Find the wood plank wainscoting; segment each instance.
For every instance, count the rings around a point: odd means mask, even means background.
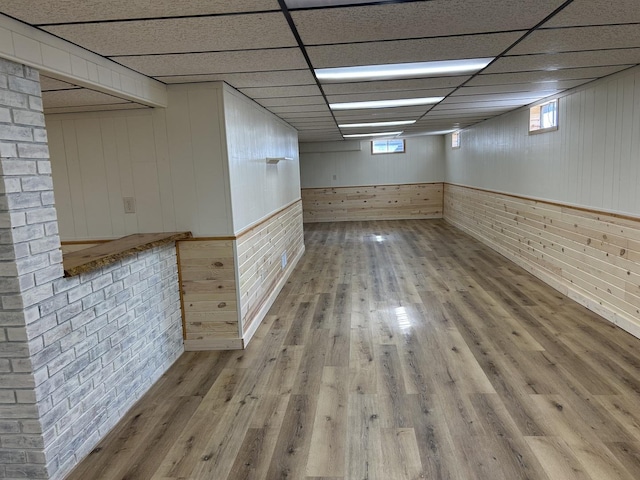
[[[303,188],[301,192],[302,198],[304,223],[340,221],[384,220],[405,219],[423,219],[442,218],[443,208],[443,182],[433,183],[403,184],[343,187]]]
[[[240,304],[240,317],[242,337],[246,343],[252,336],[305,251],[302,215],[302,201],[298,200],[262,222],[243,231],[237,235],[236,246],[238,273],[238,285]]]
[[[208,238],[196,238],[178,242],[178,257],[183,307],[185,351],[229,349],[241,349],[245,347],[304,252],[301,200],[297,200],[232,237]],[[287,262],[283,268],[283,255],[286,251]]]
[[[457,185],[444,184],[444,219],[505,256],[556,289],[634,335],[640,338],[640,218],[602,212]]]
[[[183,332],[186,350],[213,349],[242,349],[242,340],[239,335],[239,322],[237,304],[237,285],[235,273],[234,237],[222,238],[196,238],[178,242],[178,259],[181,297],[183,312]]]

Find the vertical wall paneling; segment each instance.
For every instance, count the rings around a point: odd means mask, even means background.
[[[75,232],[72,197],[70,188],[65,188],[69,183],[68,161],[53,161],[53,159],[65,158],[65,148],[62,122],[54,120],[48,118],[46,122],[47,126],[48,144],[51,159],[52,176],[54,180],[54,189],[57,212],[58,212],[58,224],[60,232]]]
[[[117,143],[111,140],[116,136],[115,122],[111,119],[104,118],[100,120],[100,128],[102,135],[102,140],[105,162],[105,180],[108,192],[108,211],[113,212],[122,207],[121,178],[120,180],[118,157],[118,147]],[[124,217],[115,215],[109,215],[109,221],[112,231],[113,236],[124,236],[126,231]]]
[[[445,188],[445,219],[509,258],[553,287],[640,338],[640,218],[623,217],[491,192],[447,184]]]
[[[84,201],[77,137],[73,121],[63,121],[62,126],[63,144],[65,148],[67,164],[66,172],[68,177],[62,179],[68,181],[67,189],[69,188],[71,195],[72,209],[67,212],[60,212],[61,216],[68,214],[73,215],[73,221],[74,231],[71,238],[88,238],[87,218]],[[52,169],[53,174],[54,194],[55,194],[58,181],[55,175],[55,171]],[[51,162],[53,166],[59,160],[51,156]],[[65,234],[61,231],[61,238],[64,239]]]
[[[163,231],[177,231],[174,201],[174,194],[172,186],[172,174],[167,135],[166,109],[158,109],[153,116],[153,127],[158,177],[158,181],[162,216]]]
[[[298,158],[298,146],[296,130],[239,92],[226,85],[224,89],[224,104],[226,141],[234,232],[239,232],[263,220],[286,205],[300,198],[300,174]],[[293,160],[284,160],[274,165],[266,164],[266,157],[288,157]]]
[[[131,150],[130,146],[129,133],[125,116],[124,118],[120,117],[112,117],[109,119],[115,123],[115,142],[117,146],[117,155],[118,172],[120,179],[120,195],[117,199],[119,204],[110,213],[112,216],[121,217],[124,227],[125,233],[132,233],[138,230],[137,214],[124,214],[123,197],[132,197],[135,199],[136,194],[133,174],[133,170]],[[118,192],[113,192],[114,197]],[[55,188],[55,177],[54,179],[54,190]]]
[[[640,134],[640,68],[636,67],[563,94],[560,99],[559,130],[534,136],[527,133],[527,109],[521,109],[465,129],[461,134],[462,147],[458,149],[445,148],[446,182],[465,185],[617,213],[640,215]]]
[[[197,236],[233,235],[233,225],[230,213],[230,189],[225,153],[224,118],[221,83],[202,85],[176,85],[168,88],[171,107],[166,109],[145,109],[122,112],[97,112],[51,115],[47,116],[47,124],[51,126],[49,140],[52,146],[52,164],[56,197],[60,199],[60,229],[63,240],[80,240],[117,238],[130,233],[180,230],[191,231]],[[136,213],[124,213],[123,197],[134,197],[136,206]]]
[[[406,154],[371,155],[371,141],[361,141],[359,149],[354,149],[351,142],[327,142],[307,144],[301,144],[300,164],[302,188],[348,187],[355,186],[407,184],[440,182],[444,181],[444,136],[432,136],[410,137],[406,139]]]

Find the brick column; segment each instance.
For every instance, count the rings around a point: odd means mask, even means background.
[[[50,477],[44,451],[46,441],[39,418],[50,408],[42,400],[39,405],[35,385],[42,383],[41,353],[44,349],[42,337],[37,333],[42,327],[40,303],[54,296],[53,280],[62,276],[62,261],[49,158],[38,71],[0,58],[0,478],[20,478],[45,479]]]

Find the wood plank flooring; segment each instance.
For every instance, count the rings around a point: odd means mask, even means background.
[[[186,353],[68,478],[75,479],[186,479],[401,480],[405,479],[512,480],[631,480],[640,478],[640,341],[554,291],[512,263],[440,219],[306,225],[306,253],[246,351]]]

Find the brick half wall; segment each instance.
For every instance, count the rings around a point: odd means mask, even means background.
[[[40,346],[40,350],[33,352],[32,358],[45,442],[45,449],[52,478],[61,478],[92,449],[183,352],[181,316],[175,247],[171,244],[149,250],[95,271],[75,277],[58,279],[53,284],[55,295],[40,303],[40,319],[27,329],[32,343]]]

